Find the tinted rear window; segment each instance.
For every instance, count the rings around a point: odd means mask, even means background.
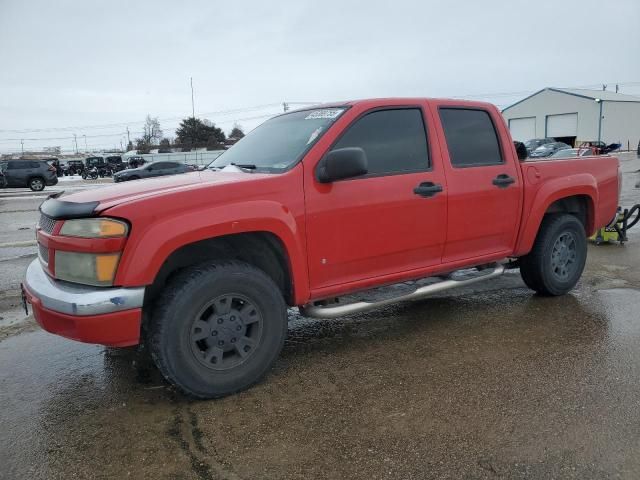
[[[452,165],[456,167],[467,167],[499,164],[503,163],[498,137],[489,113],[483,110],[451,108],[441,108],[439,112],[444,131]]]

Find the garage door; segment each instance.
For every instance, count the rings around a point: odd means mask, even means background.
[[[536,121],[535,117],[528,117],[524,118],[517,118],[509,119],[509,129],[513,140],[524,142],[528,140],[536,138]]]
[[[546,137],[573,137],[577,136],[577,113],[568,114],[548,115],[546,122]]]

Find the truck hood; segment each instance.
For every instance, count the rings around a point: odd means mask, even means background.
[[[233,183],[240,183],[259,180],[269,174],[249,173],[241,171],[206,171],[195,172],[126,182],[104,187],[87,190],[62,197],[65,202],[82,203],[99,203],[94,212],[99,212],[117,205],[154,196],[168,195],[174,192],[200,188],[204,186]]]

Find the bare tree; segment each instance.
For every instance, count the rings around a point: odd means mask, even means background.
[[[147,115],[145,122],[143,135],[142,139],[145,144],[150,145],[155,145],[159,143],[163,136],[163,133],[159,121],[157,117],[150,117],[150,115]]]

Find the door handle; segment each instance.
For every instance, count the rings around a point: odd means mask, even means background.
[[[494,178],[492,182],[492,183],[499,188],[505,188],[509,186],[511,184],[515,183],[515,179],[506,174],[501,174]]]
[[[431,197],[443,191],[442,185],[431,182],[423,182],[413,189],[414,194],[419,195],[425,197]]]

